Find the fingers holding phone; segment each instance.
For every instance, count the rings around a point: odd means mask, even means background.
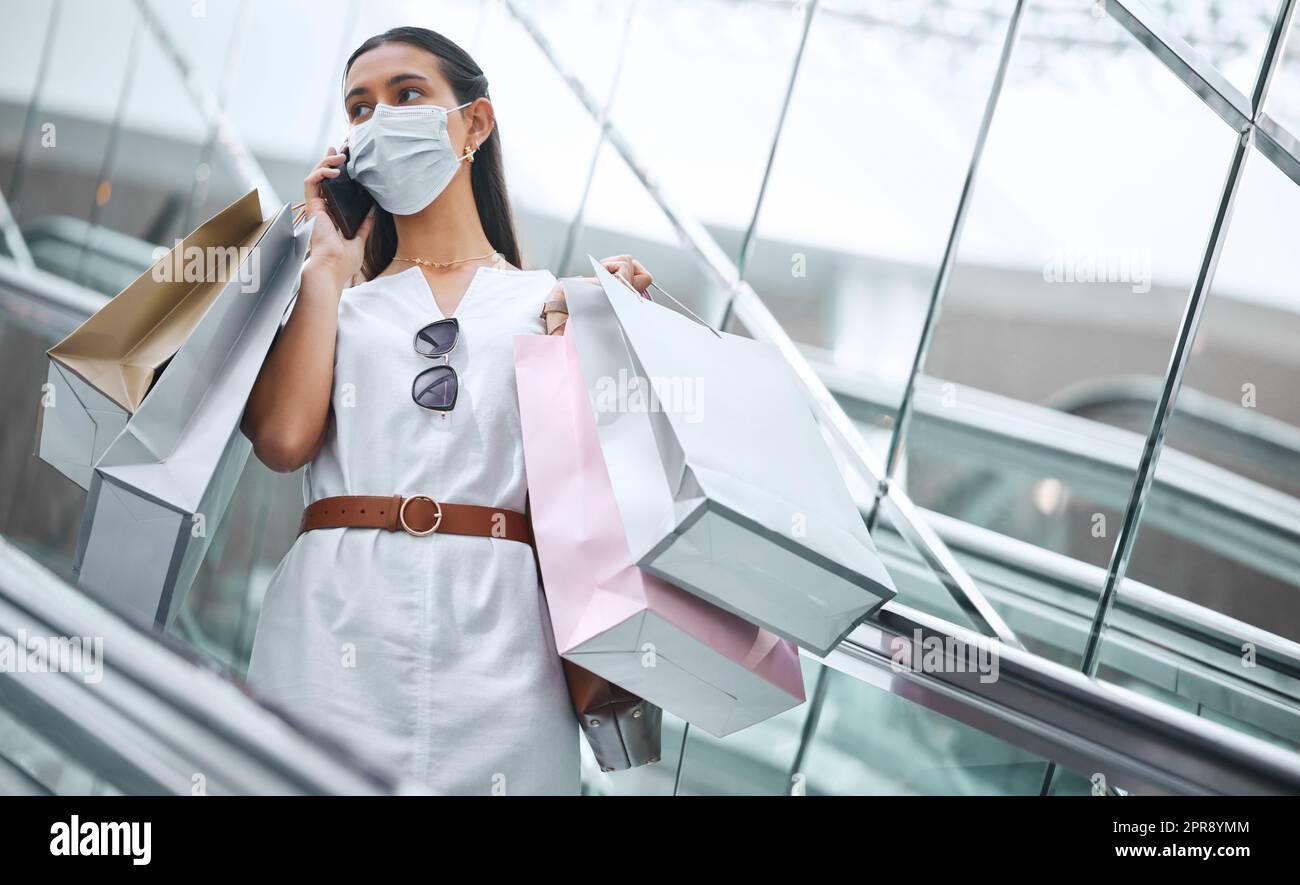
[[[345,145],[341,153],[342,161],[334,160],[338,155],[327,155],[327,161],[333,165],[323,173],[317,187],[324,202],[325,209],[343,236],[348,239],[356,238],[361,225],[374,203],[370,192],[351,179],[347,166],[348,149]]]
[[[304,198],[308,217],[316,219],[311,238],[309,258],[314,264],[327,265],[342,279],[349,279],[360,270],[366,241],[374,222],[373,202],[365,191],[346,177],[347,154],[338,152],[331,145],[322,161],[304,178]],[[340,180],[345,181],[347,186],[340,187]]]
[[[322,181],[328,178],[336,178],[340,173],[339,167],[347,162],[347,154],[338,152],[331,146],[322,160],[308,175],[304,180],[304,197],[308,218],[327,212],[323,191],[320,186]]]

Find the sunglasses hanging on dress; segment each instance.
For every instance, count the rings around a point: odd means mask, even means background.
[[[416,404],[426,409],[445,412],[454,409],[458,393],[458,377],[454,368],[449,365],[449,354],[455,347],[459,337],[459,323],[455,317],[432,322],[419,330],[414,336],[414,349],[419,355],[433,359],[443,358],[447,361],[420,372],[415,378],[412,385],[412,397]]]

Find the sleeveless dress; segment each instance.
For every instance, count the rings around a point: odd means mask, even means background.
[[[579,794],[580,736],[530,546],[508,539],[436,534],[422,537],[379,529],[343,527],[312,530],[299,535],[269,581],[256,632],[246,681],[254,693],[402,778],[404,791],[478,795]],[[443,316],[419,267],[344,289],[339,306],[331,416],[321,450],[304,472],[303,505],[334,495],[428,495],[436,500],[524,510],[526,486],[513,360],[514,335],[543,332],[540,307],[557,282],[551,271],[479,268],[456,310],[461,335],[449,359],[459,378],[458,400],[449,414],[422,409],[410,397],[413,378],[437,362],[413,351],[416,330]]]

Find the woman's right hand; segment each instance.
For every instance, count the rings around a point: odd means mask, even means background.
[[[343,236],[330,218],[320,186],[323,179],[339,177],[339,167],[346,163],[347,155],[338,152],[331,146],[323,160],[304,180],[304,198],[307,209],[307,217],[316,219],[310,241],[308,266],[326,271],[343,285],[361,269],[365,244],[374,223],[375,213],[373,207],[358,230],[356,237],[349,239]]]

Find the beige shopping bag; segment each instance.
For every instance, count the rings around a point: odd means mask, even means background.
[[[47,351],[51,363],[40,418],[39,456],[87,490],[95,463],[138,410],[172,357],[179,351],[229,282],[249,276],[249,291],[253,291],[258,268],[249,259],[272,221],[263,220],[257,190],[253,190],[201,225],[69,335]]]

